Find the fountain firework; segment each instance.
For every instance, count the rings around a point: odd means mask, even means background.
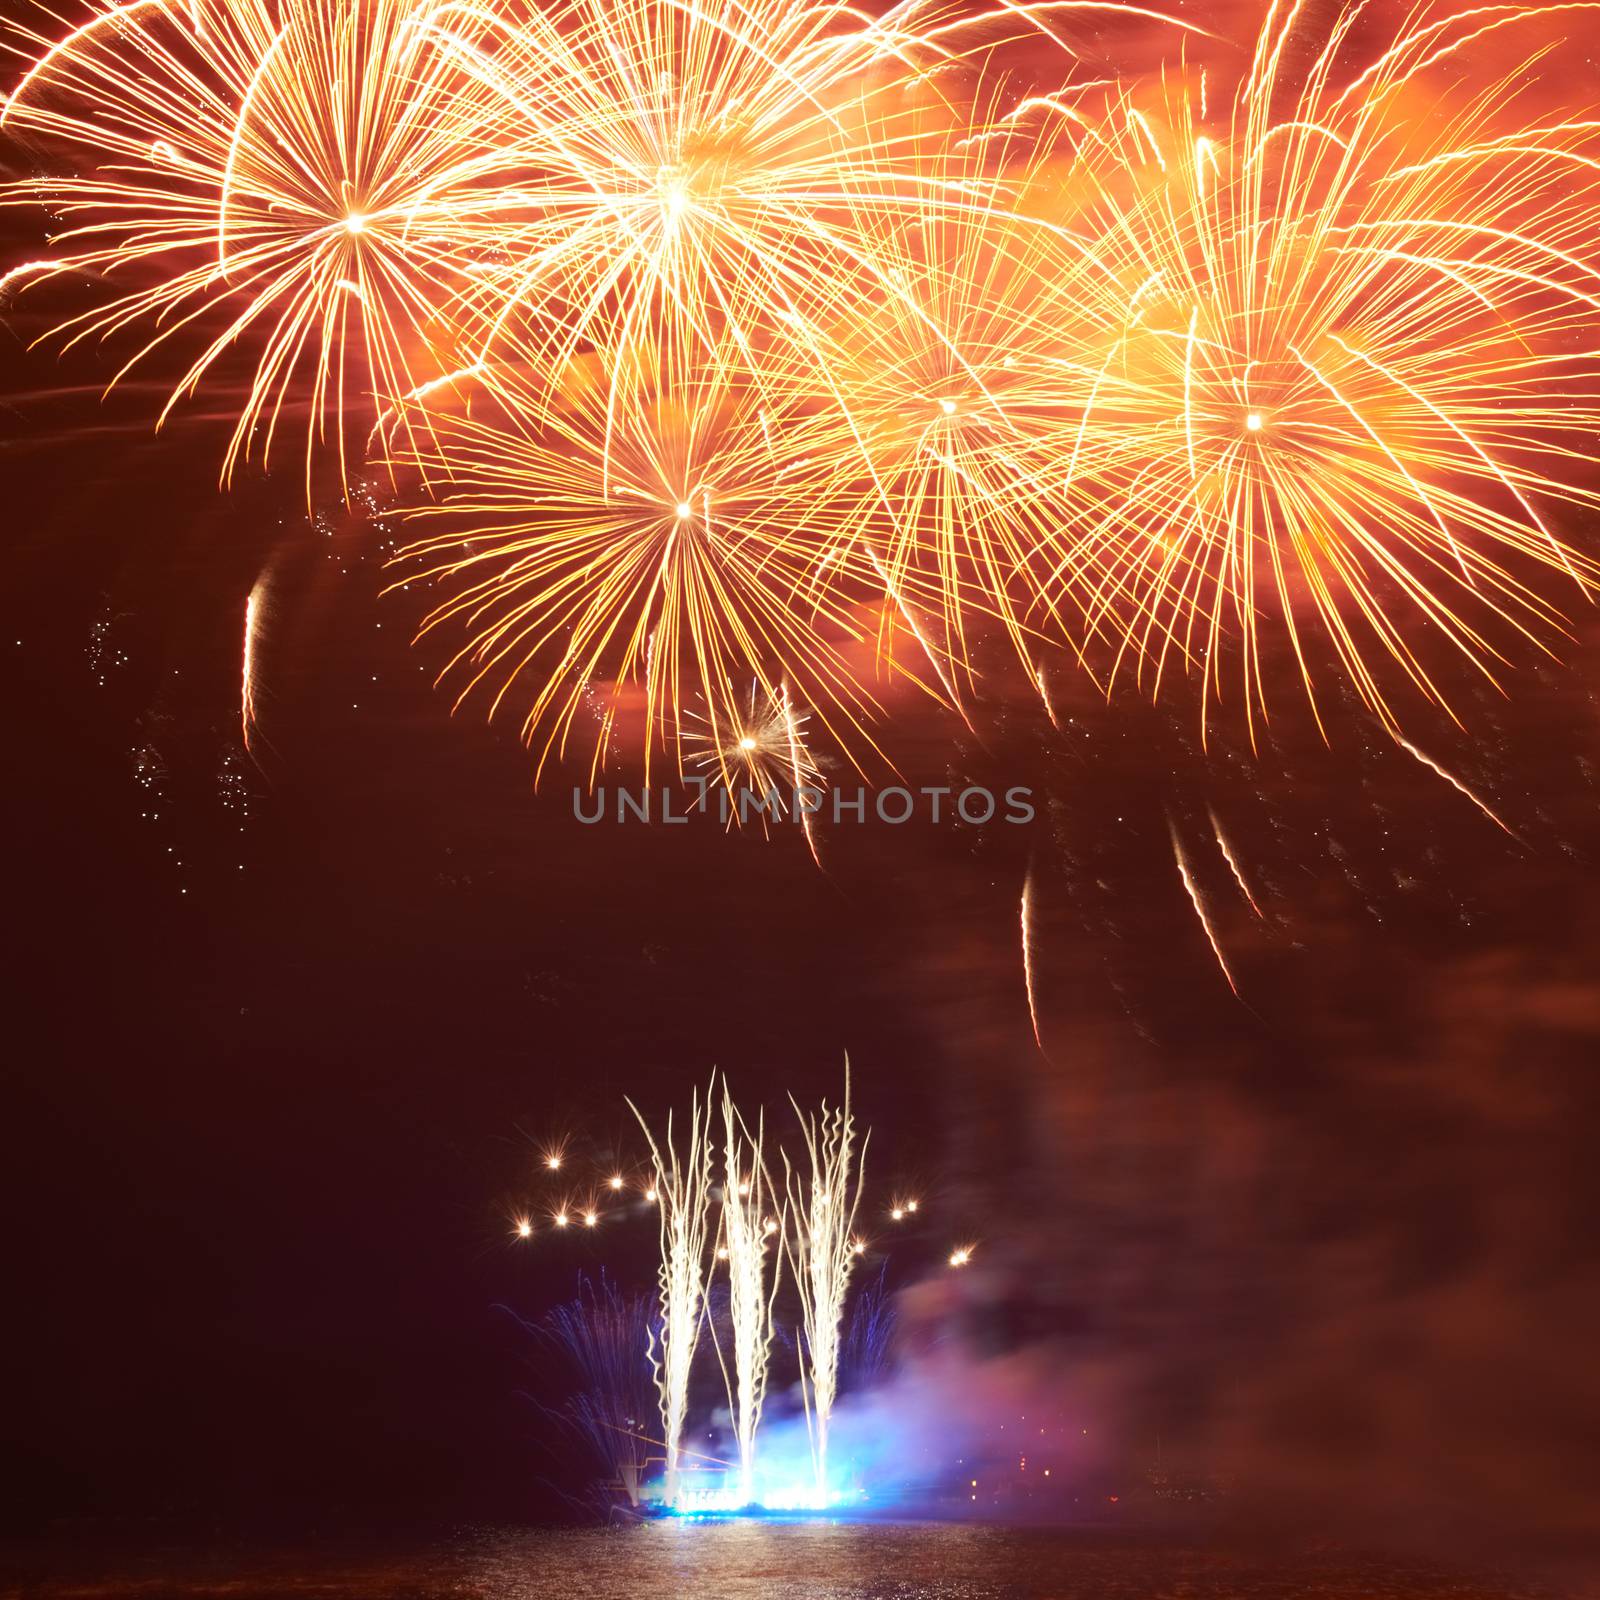
[[[856,1126],[851,1110],[847,1061],[843,1106],[830,1110],[825,1100],[816,1113],[803,1113],[791,1095],[809,1159],[809,1176],[797,1173],[785,1154],[786,1190],[794,1225],[785,1235],[801,1299],[805,1338],[802,1359],[802,1394],[808,1390],[817,1493],[826,1503],[828,1430],[838,1384],[843,1307],[857,1253],[853,1230],[863,1175],[867,1132],[856,1147]]]
[[[697,1091],[692,1095],[688,1135],[681,1152],[675,1141],[672,1114],[668,1114],[664,1140],[659,1145],[638,1107],[628,1102],[644,1133],[650,1149],[659,1217],[661,1252],[659,1279],[661,1322],[659,1333],[652,1330],[649,1341],[649,1357],[659,1396],[666,1452],[664,1498],[668,1507],[677,1504],[681,1439],[686,1415],[692,1362],[699,1336],[707,1276],[707,1238],[711,1172],[710,1093],[703,1109]]]
[[[724,1078],[722,1104],[724,1131],[724,1187],[722,1209],[722,1236],[729,1278],[729,1308],[733,1340],[733,1370],[729,1386],[730,1409],[739,1450],[739,1504],[755,1501],[755,1438],[764,1401],[773,1331],[773,1308],[781,1276],[781,1252],[774,1249],[769,1280],[767,1252],[781,1232],[781,1223],[767,1214],[770,1184],[763,1156],[764,1118],[758,1118],[753,1136],[736,1109]]]

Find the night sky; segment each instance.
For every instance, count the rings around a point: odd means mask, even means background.
[[[6,1520],[31,1528],[62,1517],[535,1518],[553,1510],[522,1317],[571,1294],[580,1267],[649,1280],[649,1221],[610,1217],[595,1236],[512,1242],[510,1217],[561,1192],[539,1170],[540,1141],[570,1134],[588,1172],[641,1154],[622,1097],[660,1113],[718,1066],[751,1101],[836,1092],[847,1050],[872,1140],[872,1206],[905,1183],[928,1197],[920,1233],[890,1256],[896,1283],[927,1299],[951,1244],[977,1240],[980,1259],[946,1309],[975,1382],[1081,1409],[1122,1471],[1164,1445],[1290,1513],[1417,1539],[1472,1530],[1574,1548],[1587,1530],[1596,1484],[1596,1121],[1600,622],[1583,606],[1560,662],[1518,659],[1505,697],[1455,677],[1464,730],[1401,700],[1413,740],[1490,803],[1513,838],[1331,692],[1325,745],[1286,674],[1271,733],[1252,754],[1231,721],[1206,752],[1183,684],[1154,710],[1128,689],[1107,706],[1062,661],[1050,685],[1062,728],[996,664],[967,728],[937,709],[898,701],[886,747],[908,783],[1027,784],[1039,809],[1030,827],[824,827],[820,873],[795,832],[580,824],[572,816],[573,771],[552,770],[538,794],[512,719],[492,727],[430,686],[441,646],[410,647],[421,598],[380,594],[393,529],[330,504],[308,517],[294,459],[216,492],[219,431],[198,406],[152,438],[150,387],[97,402],[94,363],[23,353],[21,328],[0,324],[0,467],[6,488],[3,647],[11,999],[7,1115]],[[238,706],[244,597],[267,572],[255,761],[240,748]],[[1183,838],[1239,990],[1230,993],[1178,877],[1168,830]],[[1041,1041],[1033,1042],[1020,959],[1019,896],[1031,872]],[[1258,919],[1234,886],[1211,831],[1215,812],[1266,915]]]

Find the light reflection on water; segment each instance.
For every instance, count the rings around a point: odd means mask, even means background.
[[[1259,1557],[1218,1545],[1182,1545],[1096,1532],[917,1523],[737,1522],[698,1524],[669,1521],[609,1530],[474,1529],[434,1543],[321,1544],[279,1549],[190,1546],[114,1558],[78,1547],[55,1562],[37,1552],[24,1569],[0,1570],[0,1597],[33,1600],[350,1600],[635,1600],[646,1594],[670,1600],[1132,1600],[1494,1600],[1542,1593],[1462,1578],[1462,1574],[1343,1552]]]

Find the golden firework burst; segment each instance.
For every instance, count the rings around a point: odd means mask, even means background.
[[[861,680],[858,646],[876,626],[860,563],[842,560],[815,468],[782,449],[783,427],[746,391],[731,389],[716,376],[633,387],[622,415],[603,372],[592,362],[571,369],[560,406],[515,404],[519,380],[500,374],[489,416],[432,414],[395,459],[437,485],[437,499],[415,498],[406,515],[444,528],[412,543],[398,557],[407,585],[418,580],[445,590],[422,631],[459,626],[469,638],[445,670],[489,691],[491,713],[521,682],[530,699],[522,730],[531,743],[544,733],[540,764],[586,720],[599,766],[619,719],[637,722],[646,748],[667,743],[681,766],[684,709],[697,702],[717,730],[741,725],[746,697],[810,706],[824,727],[868,744],[875,700]]]
[[[1262,641],[1281,633],[1316,710],[1312,633],[1320,628],[1366,705],[1392,729],[1397,725],[1384,659],[1428,701],[1447,703],[1438,668],[1450,649],[1491,677],[1511,636],[1547,642],[1563,621],[1540,580],[1555,577],[1585,595],[1596,571],[1558,532],[1561,511],[1594,504],[1593,439],[1600,426],[1600,376],[1591,333],[1600,287],[1594,121],[1552,116],[1532,70],[1549,45],[1517,51],[1518,27],[1543,11],[1497,8],[1417,23],[1361,57],[1352,44],[1359,7],[1342,12],[1318,47],[1300,6],[1270,14],[1238,92],[1212,112],[1207,74],[1190,66],[1149,92],[1123,95],[1093,128],[1073,184],[1074,217],[1096,219],[1092,267],[1066,285],[1060,316],[1081,329],[1105,329],[1057,474],[1064,532],[1052,579],[1080,596],[1091,633],[1156,687],[1172,660],[1200,673],[1206,703],[1221,696],[1236,659],[1247,716],[1265,711],[1273,693]],[[1469,45],[1514,55],[1470,90],[1455,83],[1454,70]]]
[[[0,128],[38,148],[40,173],[5,186],[5,204],[42,204],[65,223],[28,282],[71,271],[101,279],[113,293],[52,329],[62,345],[122,338],[132,346],[116,376],[170,348],[184,364],[162,417],[204,381],[243,371],[243,389],[223,468],[224,479],[252,453],[265,459],[286,413],[307,413],[307,472],[314,444],[331,436],[342,480],[353,464],[346,451],[346,420],[367,410],[371,397],[411,391],[454,355],[441,313],[463,284],[465,269],[499,237],[506,154],[478,139],[471,80],[425,25],[428,10],[407,0],[133,0],[103,10],[59,40],[20,25],[11,48],[32,47],[35,58],[0,112]]]

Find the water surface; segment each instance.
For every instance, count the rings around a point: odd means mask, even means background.
[[[7,1600],[279,1600],[641,1600],[1021,1600],[1436,1600],[1519,1600],[1552,1591],[1339,1548],[1251,1553],[1214,1541],[1183,1542],[1108,1532],[920,1523],[731,1523],[660,1523],[607,1530],[471,1529],[435,1541],[307,1541],[283,1547],[183,1544],[116,1551],[87,1544],[14,1552],[0,1563],[0,1595]]]

